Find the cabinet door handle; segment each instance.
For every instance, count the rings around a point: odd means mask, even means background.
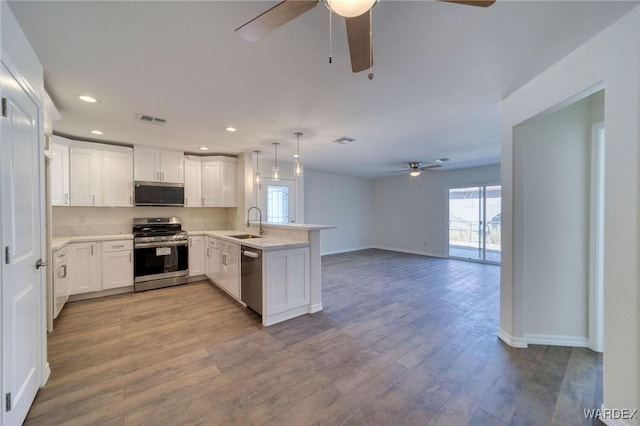
[[[64,194],[64,204],[68,205],[69,203],[69,194]]]
[[[92,205],[96,206],[95,205],[95,195],[92,195]]]
[[[188,199],[189,201],[188,197],[185,197],[185,207],[187,207],[189,203]]]
[[[130,263],[132,263],[132,253],[129,253]]]
[[[123,244],[121,245],[113,245],[112,248],[123,248],[126,246]]]
[[[189,247],[192,247],[192,244],[193,242],[191,238],[189,240]]]
[[[133,205],[133,197],[131,196],[129,196],[129,205]]]
[[[165,173],[163,172],[161,172],[162,176],[162,180],[164,183],[165,177]]]
[[[207,250],[206,254],[207,252],[207,257],[210,257],[210,249],[208,246]]]
[[[94,248],[93,243],[90,247],[91,249],[90,253],[92,257],[94,254]]]

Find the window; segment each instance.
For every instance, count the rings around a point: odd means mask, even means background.
[[[285,224],[289,223],[289,190],[288,186],[283,185],[267,184],[267,223],[281,224]]]
[[[286,224],[296,222],[296,181],[287,179],[281,179],[274,181],[270,178],[263,178],[258,194],[258,205],[263,213],[263,218],[265,223],[278,224]]]

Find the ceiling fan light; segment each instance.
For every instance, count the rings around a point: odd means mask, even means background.
[[[338,15],[346,18],[350,18],[359,16],[370,10],[377,1],[378,0],[325,0],[325,2],[332,11]]]
[[[421,171],[419,170],[413,170],[410,172],[410,176],[414,177],[418,177],[421,173]]]

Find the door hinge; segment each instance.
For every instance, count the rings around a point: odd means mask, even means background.
[[[10,262],[10,246],[6,246],[5,249],[5,264],[9,264]]]
[[[6,394],[5,403],[6,401],[6,412],[11,411],[11,394],[10,392]]]
[[[2,97],[2,115],[3,117],[7,117],[8,116],[7,105],[7,98]]]

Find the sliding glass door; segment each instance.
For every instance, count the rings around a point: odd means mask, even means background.
[[[449,189],[449,257],[480,261],[484,261],[496,263],[500,263],[501,211],[501,186],[479,186]]]

